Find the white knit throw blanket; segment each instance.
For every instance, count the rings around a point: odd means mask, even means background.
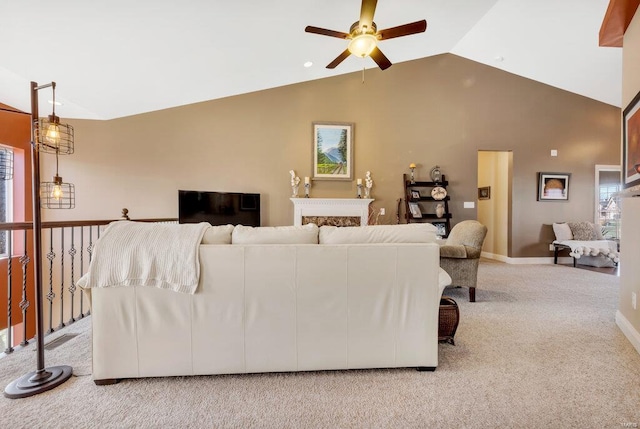
[[[570,240],[563,241],[556,241],[559,243],[567,246],[571,248],[569,255],[577,259],[578,259],[582,256],[597,256],[601,255],[606,258],[607,258],[616,263],[619,263],[619,254],[616,249],[617,245],[615,242],[607,240],[584,241]]]
[[[199,280],[200,270],[198,249],[208,223],[190,224],[170,224],[118,221],[110,224],[105,230],[96,244],[89,270],[78,282],[79,286],[85,288],[141,285],[158,287],[191,294],[195,293]]]

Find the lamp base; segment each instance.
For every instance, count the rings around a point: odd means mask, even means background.
[[[4,396],[11,399],[23,398],[35,395],[52,389],[68,380],[72,374],[72,367],[64,365],[57,366],[45,368],[42,372],[34,371],[27,374],[10,383],[5,389]]]

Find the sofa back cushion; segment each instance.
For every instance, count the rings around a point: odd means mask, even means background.
[[[238,225],[233,229],[231,244],[318,244],[318,226],[315,224],[307,224],[302,226],[287,226],[265,227],[253,227]]]
[[[429,223],[416,224],[388,225],[375,225],[355,227],[346,227],[324,226],[320,227],[319,238],[319,244],[350,244],[373,243],[423,243],[436,242],[436,227]]]
[[[234,229],[234,225],[229,224],[228,225],[212,226],[206,229],[201,244],[231,244],[232,237],[232,233]]]

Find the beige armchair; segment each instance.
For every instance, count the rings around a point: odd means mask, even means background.
[[[487,232],[487,227],[475,220],[466,220],[455,225],[452,229],[445,244],[440,247],[440,265],[452,278],[451,286],[460,286],[469,288],[469,302],[475,302],[475,290],[477,282],[477,273],[481,251]]]

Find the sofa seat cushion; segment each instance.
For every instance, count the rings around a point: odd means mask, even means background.
[[[231,244],[318,244],[318,226],[314,224],[307,224],[302,226],[287,226],[265,227],[253,227],[238,225],[233,229]]]
[[[319,238],[320,244],[353,244],[376,243],[436,243],[436,227],[429,223],[417,224],[387,225],[374,225],[355,227],[342,227],[328,226],[324,225],[320,227]]]
[[[227,225],[213,226],[206,228],[202,241],[202,244],[231,244],[232,237],[232,233],[234,229],[234,226],[230,224]]]

